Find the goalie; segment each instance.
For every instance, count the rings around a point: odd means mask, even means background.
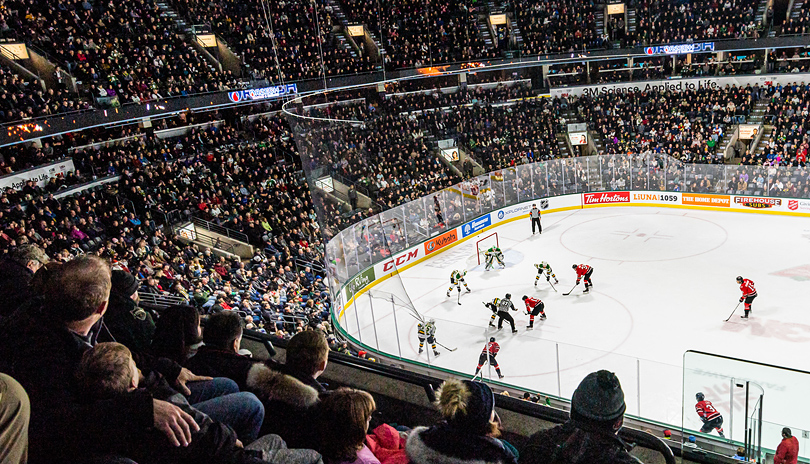
[[[418,330],[419,348],[418,352],[420,355],[423,351],[425,340],[430,344],[433,351],[434,356],[439,356],[440,354],[437,350],[435,335],[436,328],[434,318],[418,324]]]
[[[491,269],[493,265],[493,260],[497,260],[498,263],[501,267],[502,270],[505,266],[503,259],[503,254],[500,248],[496,246],[491,246],[485,253],[486,264],[485,267],[485,272]]]
[[[450,297],[450,293],[453,289],[455,285],[459,293],[461,292],[461,285],[463,284],[467,292],[472,292],[469,288],[464,279],[464,276],[466,276],[467,271],[465,270],[460,271],[456,270],[452,270],[450,278],[450,285],[446,294],[447,297]]]
[[[550,278],[554,278],[556,284],[560,284],[550,265],[546,261],[542,261],[541,263],[535,264],[536,270],[537,268],[537,273],[534,285],[537,286],[537,283],[541,277],[545,274],[545,279],[546,277],[547,282],[550,282]]]

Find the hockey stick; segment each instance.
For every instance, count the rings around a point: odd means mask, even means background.
[[[460,299],[461,291],[459,286],[458,290],[457,303],[458,305],[462,305],[460,303]]]
[[[456,348],[449,348],[442,344],[437,341],[436,340],[436,344],[442,347],[451,352],[455,351],[458,349]]]
[[[729,320],[734,314],[738,308],[739,306],[742,302],[738,302],[738,303],[735,307],[731,314],[729,316],[724,322],[728,322]]]
[[[575,284],[569,292],[563,294],[563,296],[566,296],[571,294],[578,284],[579,283]]]
[[[547,280],[547,281],[555,292],[557,292],[557,291],[553,284],[551,284],[550,280]]]

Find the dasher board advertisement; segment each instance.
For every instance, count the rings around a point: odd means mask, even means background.
[[[580,145],[588,145],[588,132],[569,132],[568,134],[571,144],[575,146]]]

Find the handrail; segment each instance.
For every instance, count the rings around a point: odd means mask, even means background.
[[[231,239],[236,240],[249,244],[249,238],[245,233],[208,221],[197,216],[193,216],[192,221],[195,226],[227,237]]]

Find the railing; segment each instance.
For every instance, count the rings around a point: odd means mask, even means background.
[[[201,243],[206,246],[232,254],[236,254],[236,250],[237,244],[227,243],[223,243],[221,239],[217,237],[213,237],[200,232],[196,229],[194,241]]]
[[[195,216],[192,217],[192,221],[195,226],[224,236],[231,239],[240,241],[249,244],[249,238],[245,233],[237,231],[201,218]]]
[[[178,296],[170,295],[160,295],[152,293],[140,293],[139,291],[140,304],[151,309],[161,310],[173,305],[188,304],[188,300]]]

